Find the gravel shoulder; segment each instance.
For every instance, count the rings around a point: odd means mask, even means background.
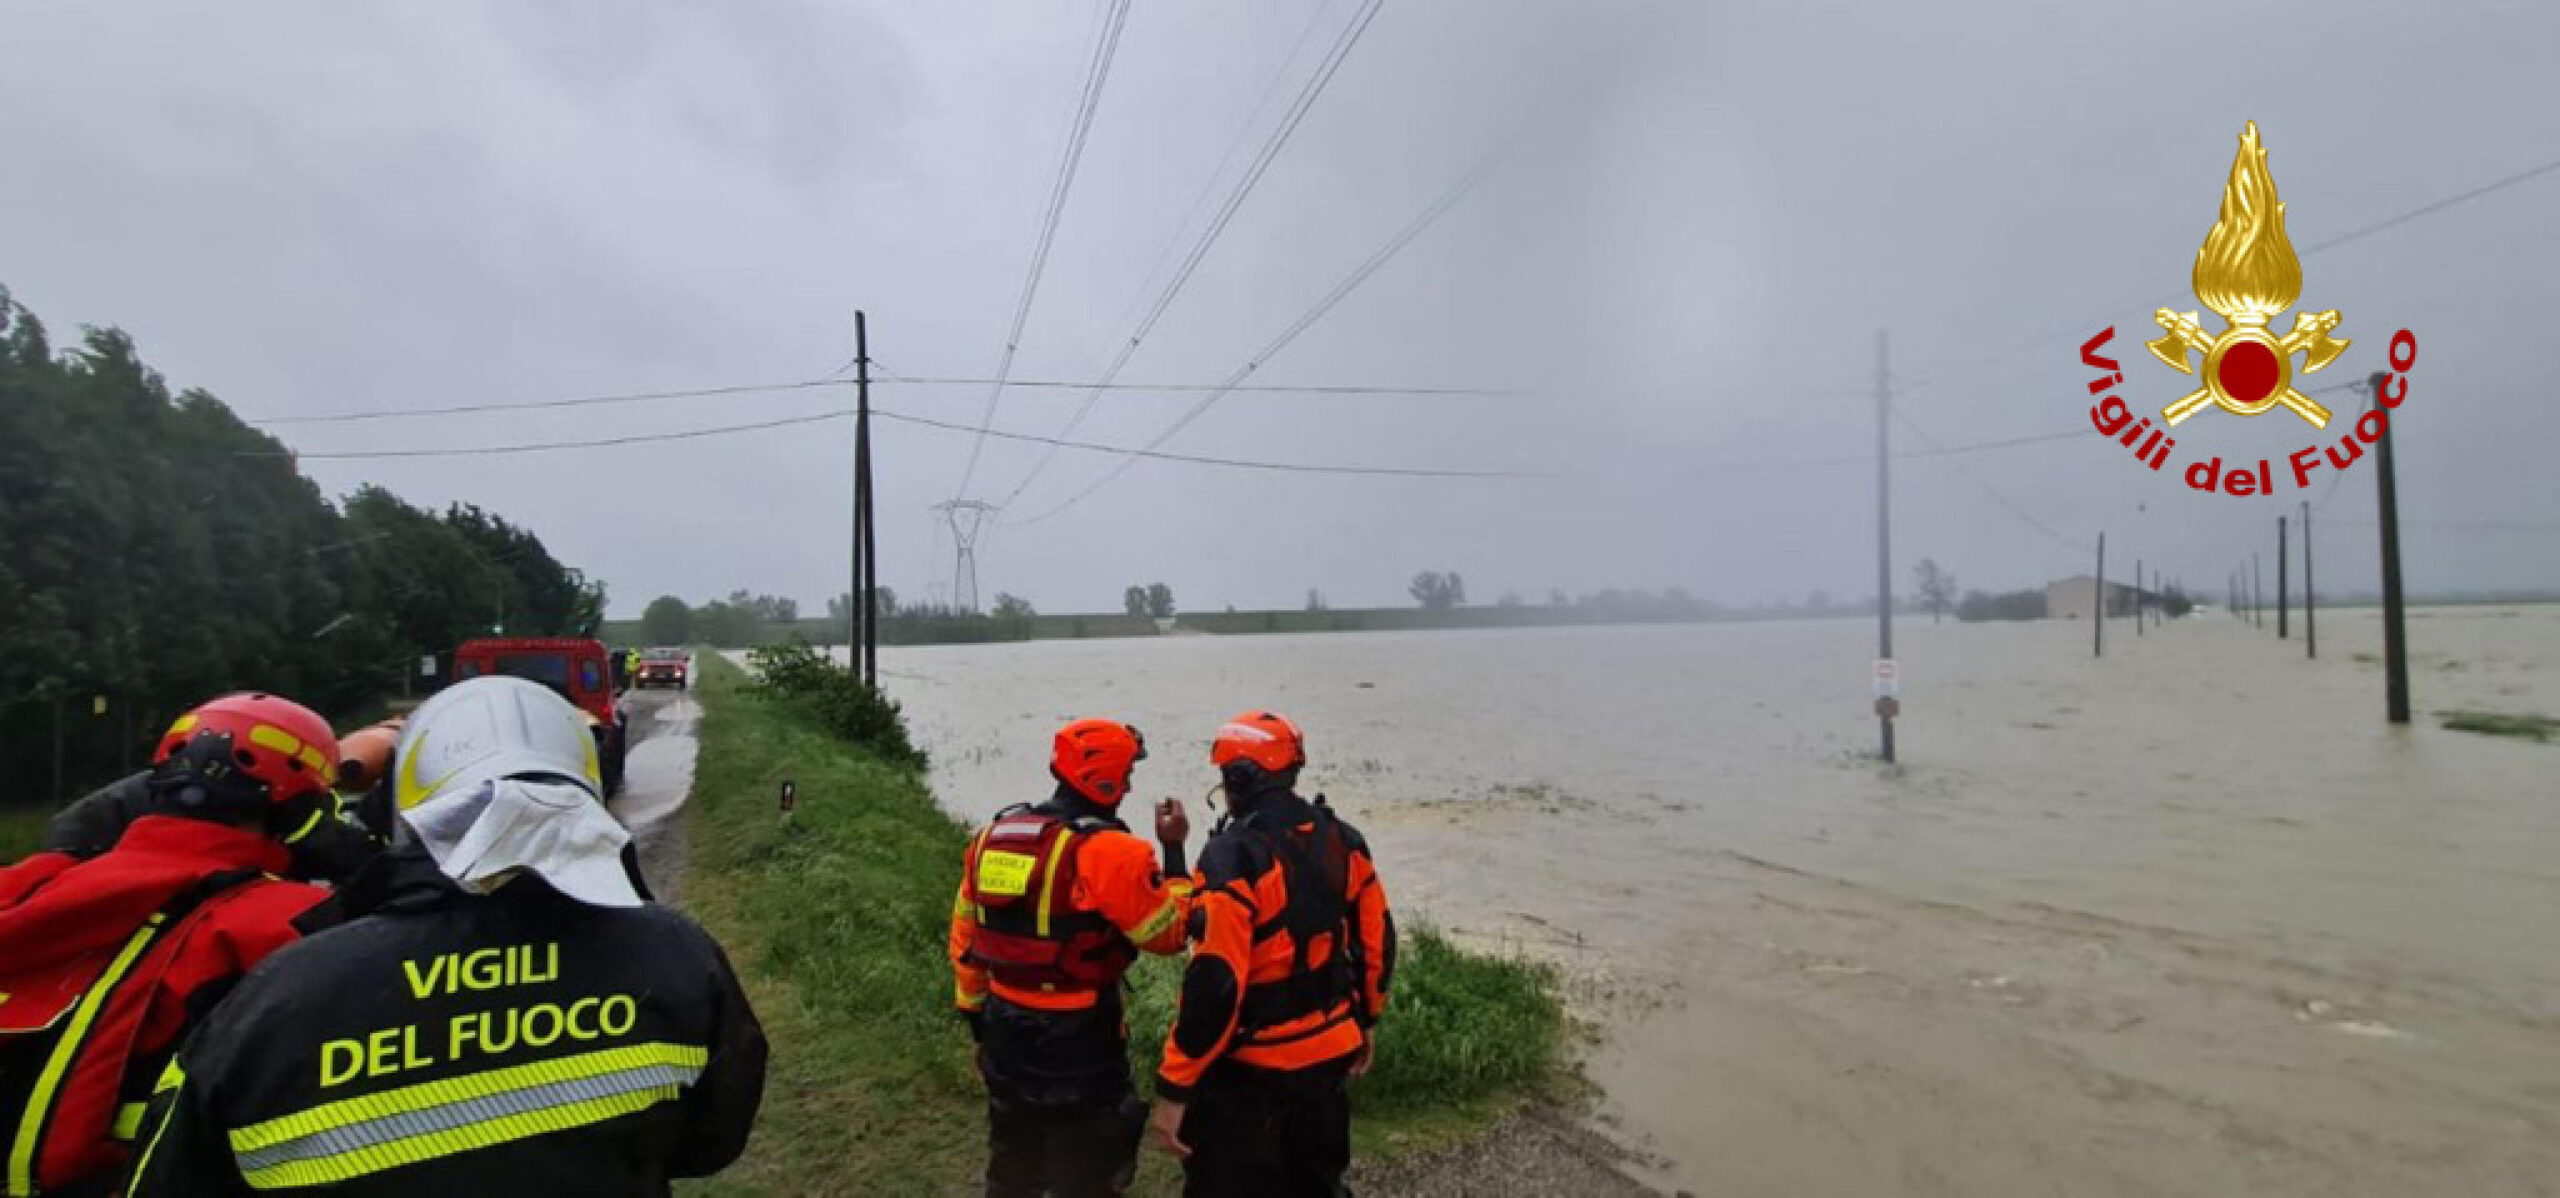
[[[1357,1193],[1395,1198],[1550,1198],[1564,1194],[1580,1198],[1661,1198],[1662,1192],[1635,1182],[1623,1170],[1634,1162],[1628,1153],[1564,1110],[1540,1105],[1510,1116],[1464,1143],[1387,1162],[1355,1161],[1350,1182]]]

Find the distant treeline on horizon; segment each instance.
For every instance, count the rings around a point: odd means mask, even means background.
[[[1220,610],[1181,612],[1165,620],[1119,612],[1046,614],[1009,595],[995,611],[968,614],[946,605],[892,603],[881,619],[881,642],[888,645],[957,644],[1033,640],[1151,637],[1173,632],[1217,635],[1474,629],[1865,618],[1874,616],[1873,597],[1838,603],[1726,606],[1681,595],[1607,590],[1569,602],[1534,604],[1509,600],[1488,605]],[[697,644],[741,649],[798,638],[819,646],[843,644],[848,637],[841,596],[830,600],[826,617],[801,617],[795,601],[741,592],[688,609],[682,622],[671,622],[667,598],[655,605],[658,628],[641,619],[607,619],[601,635],[615,645]],[[1996,594],[1974,591],[1946,607],[1945,613],[1965,622],[2042,619],[2045,591],[2033,588]],[[2560,602],[2560,592],[2442,594],[2411,598],[2413,607]],[[2359,592],[2320,600],[2324,608],[2378,605],[2379,596]],[[1929,604],[1917,598],[1897,597],[1895,611],[1901,617],[1929,617]]]

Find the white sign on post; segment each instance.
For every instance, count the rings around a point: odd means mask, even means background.
[[[419,676],[424,677],[433,677],[436,673],[436,658],[430,654],[419,658]]]
[[[1899,697],[1898,664],[1894,659],[1881,658],[1875,660],[1873,666],[1873,680],[1874,696],[1878,698]]]

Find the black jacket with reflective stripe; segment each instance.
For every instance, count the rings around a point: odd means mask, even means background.
[[[146,1198],[277,1189],[365,1195],[666,1194],[670,1178],[712,1174],[742,1152],[761,1097],[768,1046],[724,955],[703,929],[666,908],[601,909],[571,901],[527,875],[486,896],[463,895],[413,849],[388,853],[347,888],[350,921],[274,954],[219,1006],[162,1079],[137,1144],[132,1194]]]

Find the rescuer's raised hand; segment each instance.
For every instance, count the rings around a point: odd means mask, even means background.
[[[1160,841],[1169,846],[1179,846],[1186,843],[1190,825],[1187,814],[1179,799],[1167,798],[1157,804],[1155,818],[1156,833]]]

